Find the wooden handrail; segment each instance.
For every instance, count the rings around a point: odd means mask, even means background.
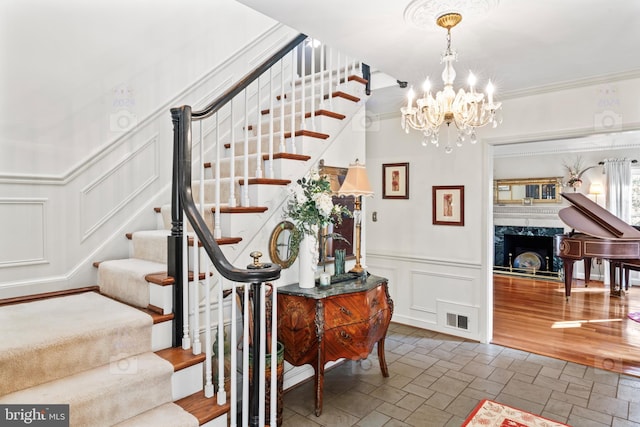
[[[308,36],[300,34],[291,41],[272,56],[261,64],[251,72],[246,75],[233,86],[201,110],[192,112],[191,116],[193,120],[201,120],[214,114],[238,94],[248,87],[254,81],[268,70],[288,53],[305,40]]]
[[[174,126],[174,142],[179,147],[177,151],[178,157],[178,166],[179,172],[175,184],[179,190],[180,202],[188,219],[215,267],[222,276],[229,280],[245,283],[254,283],[275,280],[280,278],[281,266],[271,264],[264,264],[263,268],[241,269],[234,266],[228,261],[199,212],[193,198],[193,194],[191,182],[192,175],[191,146],[191,106],[182,106],[171,110]]]

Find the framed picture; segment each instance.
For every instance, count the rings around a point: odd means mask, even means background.
[[[382,164],[383,172],[383,192],[382,199],[409,199],[409,163],[394,163],[390,164]]]
[[[433,224],[441,225],[464,226],[464,186],[432,186],[432,210]]]

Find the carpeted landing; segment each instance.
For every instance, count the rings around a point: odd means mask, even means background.
[[[93,292],[79,294],[0,307],[0,404],[70,404],[70,426],[77,426],[198,426],[197,419],[172,403],[171,388],[172,365],[151,351],[151,335],[152,319],[140,311]]]

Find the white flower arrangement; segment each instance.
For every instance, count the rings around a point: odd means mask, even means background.
[[[317,170],[312,170],[308,175],[298,180],[288,188],[290,195],[285,211],[286,216],[292,220],[298,233],[309,235],[313,236],[317,234],[318,230],[330,224],[341,224],[343,216],[351,216],[351,213],[344,206],[333,203],[331,190],[329,181],[325,176],[320,176]]]

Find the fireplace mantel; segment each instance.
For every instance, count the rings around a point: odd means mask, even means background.
[[[493,224],[496,225],[534,227],[559,227],[566,228],[560,219],[558,213],[563,208],[568,205],[538,206],[512,206],[494,205],[493,210]]]

